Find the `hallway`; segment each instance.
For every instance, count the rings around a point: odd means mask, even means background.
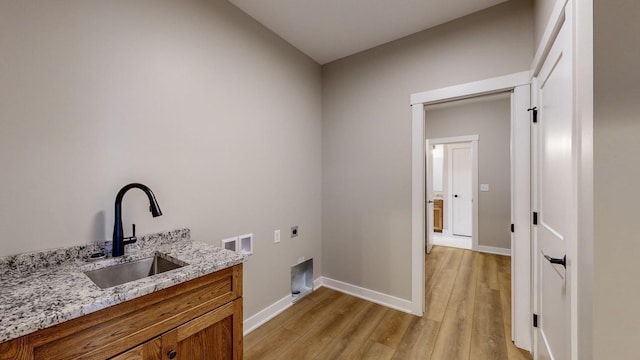
[[[426,258],[426,298],[427,310],[422,318],[417,317],[322,287],[245,337],[244,342],[244,359],[438,359],[494,359],[498,360],[532,359],[527,352],[518,349],[509,341],[510,327],[510,257],[473,252],[468,250],[436,246]]]

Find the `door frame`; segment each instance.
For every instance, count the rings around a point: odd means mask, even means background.
[[[512,236],[511,249],[512,259],[512,338],[516,346],[531,351],[531,263],[530,210],[530,149],[529,145],[530,131],[529,115],[527,109],[530,103],[530,70],[499,77],[412,94],[410,98],[412,109],[412,174],[411,201],[412,205],[411,236],[411,269],[412,279],[411,310],[414,315],[423,316],[425,309],[425,258],[424,254],[425,244],[425,204],[426,200],[425,177],[425,106],[455,100],[508,91],[512,91],[511,100],[511,164],[512,186],[512,222],[517,230]],[[525,144],[514,140],[527,138]]]
[[[478,134],[441,138],[427,139],[425,143],[426,152],[433,145],[444,144],[467,143],[471,143],[472,169],[472,250],[478,250],[478,214],[479,210],[478,205],[478,173],[479,161],[478,148],[479,135]],[[427,188],[426,199],[433,199],[433,188],[427,180]],[[427,230],[430,229],[433,223],[433,213],[427,213]],[[452,204],[449,200],[448,211],[448,218],[452,228],[452,219],[451,212]],[[448,185],[449,193],[452,188],[451,183],[452,179],[451,174],[451,167],[449,167]],[[429,239],[430,232],[427,231],[427,247],[428,253],[431,249]],[[431,166],[430,163],[431,157],[425,152],[429,170]]]

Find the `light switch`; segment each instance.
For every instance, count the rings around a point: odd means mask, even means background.
[[[488,192],[489,190],[489,184],[480,184],[480,191],[484,192]]]

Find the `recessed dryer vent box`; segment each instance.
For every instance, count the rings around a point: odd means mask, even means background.
[[[238,237],[234,237],[230,238],[221,240],[221,247],[228,250],[234,251],[238,251]]]
[[[294,303],[306,295],[313,291],[313,260],[312,258],[291,267],[291,284],[292,300]]]
[[[245,234],[247,235],[242,235],[238,237],[238,248],[240,253],[249,255],[253,254],[253,234]]]

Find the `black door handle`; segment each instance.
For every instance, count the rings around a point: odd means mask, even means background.
[[[548,255],[544,255],[544,256],[549,262],[553,264],[557,264],[562,265],[566,270],[566,255],[562,258],[553,258]]]
[[[433,200],[428,200],[427,202],[430,204],[434,202]]]
[[[457,198],[459,196],[456,194],[453,196]]]

